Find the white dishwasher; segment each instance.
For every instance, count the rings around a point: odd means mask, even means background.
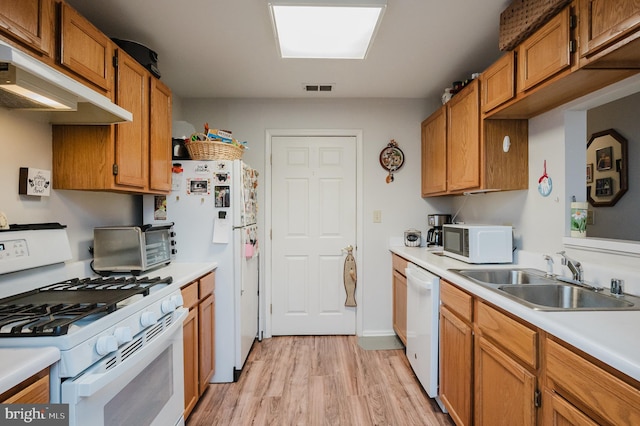
[[[406,355],[420,383],[429,396],[435,399],[442,411],[447,412],[438,396],[439,348],[439,277],[409,262],[405,272],[407,279],[407,316]]]

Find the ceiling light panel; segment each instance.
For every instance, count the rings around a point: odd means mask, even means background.
[[[297,0],[278,0],[270,3],[275,35],[282,58],[358,59],[364,59],[370,47],[386,6],[386,1],[367,0],[359,1],[355,0],[329,3],[325,2]]]

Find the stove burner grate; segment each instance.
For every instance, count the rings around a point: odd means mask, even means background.
[[[69,326],[81,320],[95,317],[97,319],[118,309],[118,303],[136,295],[147,296],[152,287],[159,284],[171,284],[172,277],[161,278],[135,277],[102,277],[98,278],[75,278],[46,286],[35,290],[0,299],[0,337],[55,336],[68,334]]]

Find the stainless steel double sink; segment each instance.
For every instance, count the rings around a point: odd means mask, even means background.
[[[619,296],[611,295],[608,290],[599,292],[577,285],[563,282],[553,277],[546,276],[544,272],[536,269],[504,268],[506,269],[492,268],[490,269],[454,269],[453,272],[535,310],[553,311],[620,310],[640,310],[640,298],[626,294]]]

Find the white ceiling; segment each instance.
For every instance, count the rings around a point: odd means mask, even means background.
[[[136,41],[156,51],[162,79],[177,96],[184,98],[287,98],[304,97],[355,98],[438,98],[453,81],[469,78],[473,72],[481,72],[501,55],[498,46],[499,16],[512,0],[390,0],[372,48],[365,60],[280,59],[278,55],[266,0],[107,0],[66,0],[108,36]],[[332,93],[310,93],[301,89],[306,84],[336,84]]]

